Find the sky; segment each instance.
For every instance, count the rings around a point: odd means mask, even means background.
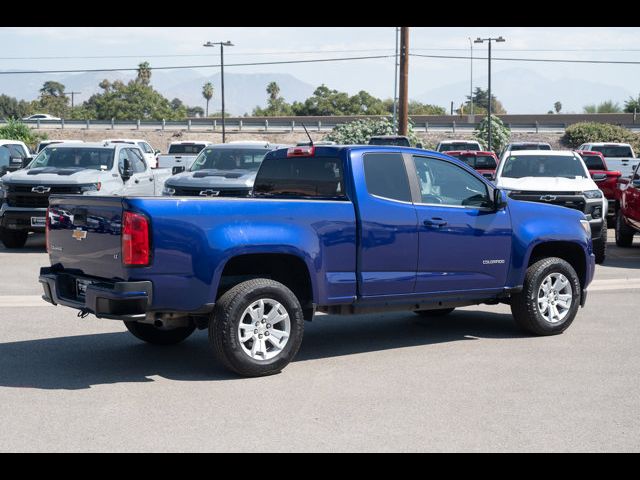
[[[225,48],[225,70],[241,73],[288,73],[314,86],[324,83],[330,87],[353,94],[363,89],[381,98],[393,97],[394,84],[394,59],[389,58],[320,63],[250,66],[229,66],[233,63],[242,63],[376,55],[393,55],[395,47],[395,27],[226,27],[222,28],[182,27],[77,27],[40,27],[36,28],[0,27],[0,70],[80,69],[85,68],[133,68],[141,61],[148,60],[152,67],[215,64],[219,63],[219,48],[206,48],[201,45],[207,41],[232,41],[236,46]],[[578,78],[622,88],[635,95],[640,91],[640,65],[607,65],[544,63],[501,61],[496,57],[589,60],[640,61],[640,28],[630,27],[582,28],[554,27],[462,27],[458,28],[412,27],[410,31],[410,52],[416,54],[469,56],[470,38],[503,36],[507,42],[493,44],[492,76],[497,79],[504,70],[523,68],[550,79],[569,82]],[[470,60],[410,57],[410,97],[436,88],[470,79]],[[487,60],[475,59],[474,64],[474,86],[486,87]],[[474,56],[486,56],[486,44],[473,44]],[[122,58],[77,58],[35,59],[34,57],[89,57],[122,56]],[[603,101],[608,98],[590,98],[590,91],[584,91],[585,103]],[[218,68],[200,69],[201,73],[214,73]],[[625,98],[612,98],[622,104]],[[460,98],[470,90],[466,86]]]

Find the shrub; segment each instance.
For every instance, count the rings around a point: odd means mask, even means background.
[[[627,143],[631,144],[635,151],[640,149],[640,136],[623,127],[610,124],[591,122],[582,122],[571,125],[566,128],[565,133],[561,140],[562,143],[570,148],[576,148],[582,144],[590,142],[610,142]]]
[[[6,124],[0,128],[0,139],[17,140],[21,141],[28,145],[31,150],[34,150],[38,142],[48,138],[46,134],[34,133],[27,125],[16,119],[9,119]]]
[[[504,146],[508,144],[511,133],[510,129],[496,116],[492,115],[491,118],[491,143],[492,151],[497,152],[501,151]],[[478,140],[484,149],[487,149],[488,145],[488,123],[485,116],[474,131],[474,138]]]
[[[337,125],[323,140],[334,141],[339,144],[368,144],[369,140],[372,136],[383,135],[396,135],[391,119],[360,119],[345,124]],[[410,122],[407,136],[411,144],[415,146],[418,140]]]

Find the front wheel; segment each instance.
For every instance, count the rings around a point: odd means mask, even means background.
[[[617,215],[616,220],[615,237],[616,241],[616,245],[620,247],[629,247],[632,245],[634,233],[635,233],[633,229],[627,225],[623,217],[621,209]]]
[[[229,369],[241,375],[253,377],[278,373],[290,363],[298,352],[303,337],[304,323],[302,308],[296,296],[284,284],[268,279],[261,278],[243,282],[230,289],[216,303],[214,314],[209,326],[209,339],[218,360]]]
[[[575,318],[580,304],[581,294],[581,287],[579,279],[574,269],[569,263],[562,259],[554,257],[550,257],[540,260],[528,267],[526,274],[522,292],[513,295],[511,301],[511,310],[516,323],[525,330],[536,335],[552,335],[561,333],[568,328]]]
[[[9,230],[4,228],[0,228],[0,239],[6,248],[22,248],[26,244],[28,237],[28,232],[23,230]]]
[[[602,264],[606,258],[607,238],[607,233],[606,222],[603,222],[599,238],[593,240],[593,250],[595,257],[595,262],[598,264]]]
[[[124,323],[127,329],[137,338],[151,344],[158,345],[173,345],[181,342],[187,338],[196,330],[194,325],[186,327],[179,327],[171,329],[162,329],[150,324],[131,321],[125,321]]]

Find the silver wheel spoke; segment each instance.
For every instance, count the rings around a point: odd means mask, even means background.
[[[284,306],[275,300],[268,298],[261,298],[250,304],[246,309],[238,326],[238,336],[241,348],[251,358],[258,361],[271,359],[279,355],[287,343],[291,333],[291,323],[289,315]],[[252,323],[245,323],[250,319]],[[273,327],[277,324],[278,328]]]
[[[573,293],[571,284],[569,280],[564,274],[556,272],[548,275],[541,283],[538,291],[537,302],[538,311],[543,318],[548,322],[553,324],[561,322],[568,314],[571,308],[573,297]]]

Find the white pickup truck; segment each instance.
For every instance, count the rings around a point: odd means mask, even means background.
[[[164,168],[183,167],[188,170],[199,153],[207,146],[214,144],[210,141],[204,140],[194,140],[192,141],[182,141],[172,142],[169,147],[167,154],[161,154],[157,156],[157,168]]]
[[[623,177],[631,177],[633,172],[640,161],[636,156],[631,145],[626,143],[604,142],[598,143],[584,143],[579,146],[577,150],[586,151],[596,151],[602,153],[607,165],[610,170],[620,171]]]
[[[165,182],[172,174],[169,170],[151,169],[138,146],[127,143],[64,143],[51,145],[44,149],[23,169],[8,173],[0,178],[0,239],[7,248],[21,248],[26,243],[29,232],[44,232],[46,212],[50,194],[109,195],[120,196],[130,195],[139,196],[158,196],[162,194]]]

